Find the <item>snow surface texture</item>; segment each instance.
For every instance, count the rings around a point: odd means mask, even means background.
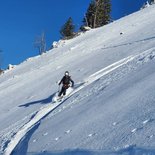
[[[11,70],[0,76],[0,111],[1,115],[0,120],[0,150],[1,154],[8,155],[68,155],[76,154],[81,155],[101,155],[133,154],[137,155],[146,154],[155,154],[155,81],[155,21],[155,5],[114,22],[106,26],[97,29],[91,30],[71,40],[66,41],[56,48],[40,56],[28,59]],[[66,70],[70,71],[72,78],[75,82],[74,90],[72,91],[60,102],[53,103],[52,101],[58,90],[58,82],[62,77]]]

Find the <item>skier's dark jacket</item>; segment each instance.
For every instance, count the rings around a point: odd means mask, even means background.
[[[72,87],[74,87],[74,81],[72,80],[70,76],[64,76],[59,83],[59,86],[62,82],[63,86],[63,87],[68,88],[70,84],[70,81],[72,83]]]

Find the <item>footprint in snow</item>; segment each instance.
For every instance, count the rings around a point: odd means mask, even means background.
[[[57,137],[56,136],[55,141],[57,141],[61,138],[59,137]]]
[[[136,147],[136,144],[126,144],[126,145],[122,147],[125,149],[130,149]],[[114,147],[114,150],[117,151],[121,150],[123,148],[121,147]]]
[[[68,134],[72,131],[70,130],[65,131],[66,134]]]
[[[115,122],[111,125],[115,126],[119,123],[117,122]]]
[[[128,144],[123,147],[126,149],[132,148],[137,146],[136,145],[136,144]]]
[[[139,130],[143,129],[143,127],[138,127],[140,128],[134,128],[132,131],[131,129],[131,133],[134,133],[138,131]]]
[[[47,136],[49,134],[47,132],[43,134],[43,136]]]
[[[153,121],[153,119],[148,119],[144,121],[143,120],[143,125],[147,125],[146,124]]]
[[[92,137],[96,135],[96,133],[92,133],[88,135],[88,137]]]
[[[61,66],[59,66],[55,69],[57,70],[63,67]]]
[[[65,109],[66,107],[67,106],[63,106],[62,109]]]
[[[149,119],[144,121],[143,122],[144,125],[148,123],[149,121]]]
[[[38,140],[34,139],[33,142],[34,143]]]
[[[154,136],[155,135],[151,135],[147,137],[150,139],[154,137]]]
[[[59,109],[58,112],[61,112],[62,110],[63,109]]]
[[[31,99],[35,96],[28,96],[27,99]]]
[[[135,129],[131,130],[132,133],[135,133],[137,130],[137,128],[133,128]]]

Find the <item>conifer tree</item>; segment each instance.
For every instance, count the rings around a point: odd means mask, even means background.
[[[154,4],[155,2],[155,0],[150,0],[150,4]]]
[[[91,1],[91,3],[90,3],[86,13],[85,16],[84,20],[83,21],[83,22],[85,26],[89,26],[89,27],[93,28],[94,22],[94,18],[95,8],[96,10],[95,5],[95,1],[93,1],[95,0]]]
[[[111,18],[110,15],[111,11],[111,7],[110,0],[96,0],[96,9],[94,23],[94,28],[99,27],[105,25],[109,23]]]
[[[62,27],[60,31],[60,32],[62,36],[62,38],[68,39],[73,38],[74,34],[75,25],[74,27],[73,22],[73,21],[71,17],[69,17],[69,18],[66,22]]]
[[[109,23],[111,19],[110,12],[111,14],[111,1],[109,0],[92,0],[87,10],[86,15],[83,21],[84,25],[93,28],[99,27],[105,25]],[[87,25],[86,23],[87,20]]]

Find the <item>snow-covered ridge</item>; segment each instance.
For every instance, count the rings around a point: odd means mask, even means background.
[[[54,49],[41,56],[29,59],[0,77],[0,111],[1,115],[0,120],[1,124],[0,129],[0,150],[4,155],[17,154],[27,154],[34,152],[33,154],[51,154],[57,152],[63,155],[67,152],[68,154],[81,152],[81,149],[84,153],[109,154],[120,154],[131,153],[133,151],[140,153],[155,153],[150,148],[155,147],[154,138],[154,131],[155,115],[154,106],[155,96],[153,92],[155,88],[154,80],[155,76],[154,68],[155,62],[155,27],[155,6],[150,7],[114,22],[106,26],[87,32],[76,38],[65,42],[63,46]],[[52,99],[58,89],[57,83],[63,75],[65,70],[69,70],[72,77],[76,84],[74,90],[63,102],[52,104]]]

